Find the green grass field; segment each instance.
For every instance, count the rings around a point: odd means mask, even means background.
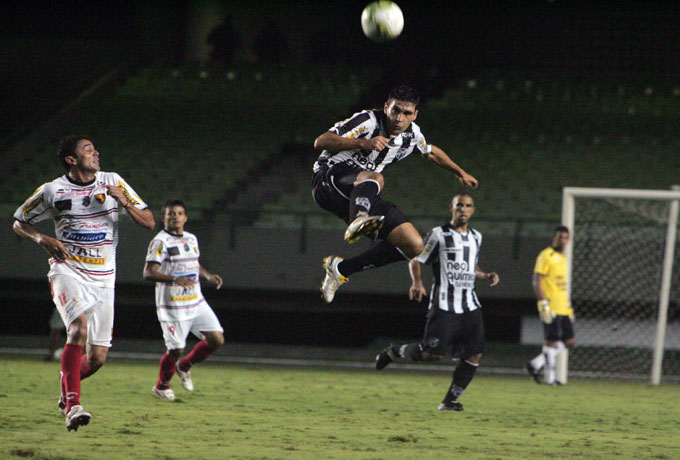
[[[680,452],[680,408],[678,386],[668,385],[654,387],[639,383],[571,380],[565,387],[536,386],[530,379],[477,376],[463,397],[465,412],[437,412],[436,407],[451,380],[448,376],[390,370],[379,372],[213,365],[205,364],[193,370],[196,391],[187,394],[175,380],[176,402],[155,400],[149,393],[158,373],[156,363],[112,360],[97,374],[83,383],[82,405],[94,415],[89,425],[69,434],[56,407],[59,365],[34,358],[0,356],[0,459],[75,459],[419,459],[678,459]]]

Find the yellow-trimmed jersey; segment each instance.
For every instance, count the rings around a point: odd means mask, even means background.
[[[573,312],[567,291],[567,261],[565,256],[551,247],[543,250],[537,258],[534,270],[534,273],[542,276],[541,283],[541,287],[546,297],[550,301],[551,310],[557,315],[569,315]]]

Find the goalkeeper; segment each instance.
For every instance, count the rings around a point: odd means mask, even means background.
[[[545,367],[544,374],[545,384],[552,385],[562,385],[556,378],[556,358],[565,349],[574,345],[574,330],[573,326],[574,318],[566,287],[567,277],[567,263],[564,251],[570,239],[569,229],[564,226],[558,226],[553,237],[551,246],[543,250],[537,258],[532,279],[532,284],[538,303],[538,312],[544,326],[544,343],[541,353],[526,364],[527,370],[536,382],[540,384],[539,371]]]

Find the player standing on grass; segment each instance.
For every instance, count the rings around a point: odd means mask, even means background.
[[[382,110],[364,110],[335,125],[315,140],[314,147],[323,151],[314,165],[312,186],[314,199],[320,207],[335,214],[349,224],[343,238],[353,244],[361,236],[383,240],[356,257],[345,259],[335,256],[326,257],[323,264],[326,274],[321,289],[324,300],[330,303],[340,285],[346,282],[349,276],[359,271],[413,258],[422,251],[423,241],[418,231],[397,208],[394,204],[381,198],[380,193],[386,184],[382,171],[392,163],[399,161],[416,152],[436,165],[455,174],[463,185],[475,188],[478,184],[477,180],[452,161],[446,153],[438,147],[427,143],[419,127],[414,121],[418,114],[419,95],[415,90],[407,86],[399,86],[390,92]]]
[[[391,345],[376,356],[376,369],[381,370],[397,358],[409,358],[416,362],[439,360],[448,352],[460,360],[454,371],[452,382],[438,409],[462,411],[464,406],[458,401],[473,378],[482,356],[484,341],[484,328],[481,305],[475,291],[475,279],[479,278],[488,281],[492,287],[500,281],[497,273],[483,271],[477,263],[482,240],[481,233],[467,226],[475,210],[473,197],[467,193],[454,195],[451,206],[452,218],[449,224],[433,228],[428,235],[422,253],[408,263],[412,282],[409,293],[409,299],[419,301],[426,292],[421,279],[421,263],[431,263],[433,270],[433,282],[424,336],[421,342],[401,345]]]
[[[570,239],[569,230],[566,226],[557,226],[550,247],[543,250],[537,258],[532,279],[532,284],[538,303],[538,311],[543,324],[545,341],[541,353],[526,364],[527,370],[536,383],[540,383],[539,372],[545,366],[544,374],[545,384],[552,385],[561,385],[562,383],[556,380],[556,364],[557,356],[566,348],[571,347],[575,344],[573,323],[574,317],[566,286],[567,280],[567,262],[564,251]]]
[[[206,359],[224,343],[223,330],[217,317],[202,295],[199,278],[204,278],[219,289],[222,284],[222,278],[205,270],[199,263],[200,252],[196,236],[184,230],[184,226],[187,221],[186,205],[180,200],[170,200],[161,207],[161,218],[165,228],[159,232],[150,243],[143,275],[145,280],[155,281],[156,307],[157,315],[160,322],[167,351],[160,360],[160,368],[158,381],[152,389],[152,396],[161,399],[175,400],[175,395],[169,384],[172,377],[176,372],[184,389],[193,392],[193,384],[190,374],[190,368]],[[185,348],[187,335],[191,332],[201,340],[194,347],[190,353],[180,360]]]
[[[40,245],[50,254],[48,275],[54,302],[67,328],[67,339],[62,353],[60,378],[61,390],[58,407],[66,417],[66,426],[69,432],[89,423],[91,416],[80,404],[81,380],[92,375],[105,363],[111,342],[114,316],[115,252],[118,241],[118,223],[121,212],[126,213],[141,227],[152,229],[155,225],[152,213],[130,186],[117,173],[100,171],[99,153],[89,138],[82,136],[69,136],[60,141],[57,156],[67,173],[53,181],[43,184],[15,211],[13,229],[17,234]],[[50,217],[54,220],[56,238],[38,232],[32,225]]]

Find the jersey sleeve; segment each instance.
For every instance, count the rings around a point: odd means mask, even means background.
[[[148,249],[146,257],[146,262],[151,262],[161,264],[165,258],[166,248],[162,240],[155,238],[150,242]]]
[[[343,121],[337,123],[329,130],[341,136],[347,138],[356,138],[367,132],[372,132],[376,125],[376,121],[371,116],[369,111],[364,111],[362,112],[356,113],[351,117]]]
[[[432,148],[431,144],[427,143],[425,136],[419,130],[415,140],[415,151],[421,155],[428,154],[432,152]]]
[[[546,251],[542,251],[536,259],[536,263],[534,269],[534,273],[544,276],[548,274],[548,265],[549,259]]]
[[[422,252],[414,259],[419,262],[425,264],[431,260],[433,254],[437,252],[439,244],[439,239],[436,233],[432,229],[428,234],[425,239],[424,248]]]
[[[149,207],[146,204],[128,183],[119,175],[115,173],[114,177],[115,181],[115,185],[122,188],[124,194],[132,204],[134,206],[139,209],[145,209]]]
[[[17,221],[32,224],[51,218],[55,215],[55,210],[52,204],[52,193],[48,184],[43,184],[16,210],[13,216]]]

